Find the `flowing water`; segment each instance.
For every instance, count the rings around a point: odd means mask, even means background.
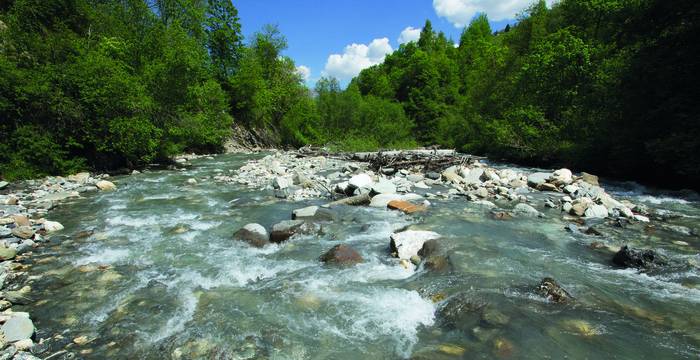
[[[207,358],[212,359],[317,359],[484,358],[697,359],[700,353],[700,242],[698,238],[636,224],[626,229],[606,227],[604,237],[567,233],[559,210],[548,210],[546,219],[493,220],[487,210],[461,199],[435,200],[429,212],[416,216],[363,207],[338,208],[339,220],[325,225],[324,236],[301,236],[281,244],[255,250],[230,239],[233,232],[248,222],[259,222],[267,227],[289,218],[291,210],[322,201],[290,202],[274,199],[270,193],[212,181],[210,177],[240,167],[250,156],[222,154],[213,160],[199,159],[187,171],[152,171],[132,176],[115,178],[119,191],[86,196],[52,211],[51,218],[65,224],[64,239],[56,238],[37,255],[31,275],[41,275],[33,286],[37,302],[31,306],[39,337],[62,332],[67,340],[84,334],[92,342],[82,347],[84,358],[107,359]],[[440,273],[406,270],[388,255],[389,234],[408,225],[441,233],[453,270]],[[666,270],[646,274],[611,266],[611,252],[589,249],[591,241],[656,248],[675,264]],[[699,225],[700,206],[696,199],[646,195],[627,184],[617,184],[614,195],[683,215],[670,221],[692,227]],[[485,323],[478,314],[456,326],[447,326],[438,315],[441,302],[460,292],[478,300],[500,319],[496,325]],[[366,262],[351,268],[324,267],[318,260],[319,255],[341,241],[360,251]],[[552,276],[577,299],[570,305],[552,304],[531,291],[545,276]],[[72,235],[83,230],[95,230],[89,237]],[[191,176],[200,180],[196,186],[184,185]],[[535,193],[532,200],[541,201],[545,195]]]

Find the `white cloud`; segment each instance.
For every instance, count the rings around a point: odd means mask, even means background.
[[[398,43],[400,44],[409,43],[407,42],[417,41],[420,37],[421,28],[414,28],[409,26],[402,31],[398,39]]]
[[[354,43],[345,47],[343,54],[333,54],[329,56],[322,75],[335,77],[341,80],[348,80],[357,75],[362,70],[369,67],[383,62],[385,56],[393,51],[388,38],[382,38],[380,39],[375,39],[368,45]]]
[[[296,67],[296,71],[301,77],[303,81],[308,81],[310,77],[311,73],[311,69],[309,67],[302,65],[300,65]]]
[[[466,26],[477,13],[483,12],[487,14],[490,20],[496,21],[515,18],[516,14],[527,8],[534,1],[530,0],[433,0],[433,6],[438,16],[445,17],[449,21],[459,28]],[[554,0],[547,0],[547,4],[551,5]]]

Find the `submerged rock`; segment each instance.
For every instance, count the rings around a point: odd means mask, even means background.
[[[652,250],[638,250],[630,248],[625,244],[613,257],[613,263],[619,266],[641,269],[649,269],[665,265],[667,262],[664,258]]]
[[[421,250],[425,242],[431,240],[440,238],[441,236],[437,233],[429,231],[419,231],[409,230],[407,231],[392,234],[390,244],[391,250],[399,259],[409,259],[413,256],[418,255],[419,250]]]
[[[540,283],[536,289],[536,292],[540,295],[544,297],[548,300],[555,303],[565,303],[573,300],[573,297],[564,289],[552,278],[546,277]]]
[[[514,207],[513,212],[515,215],[523,217],[537,217],[541,214],[536,209],[529,205],[524,203],[519,203]]]
[[[269,238],[268,232],[262,225],[254,223],[246,225],[242,228],[234,233],[233,237],[237,240],[245,242],[252,246],[260,248],[270,243]]]
[[[321,261],[327,264],[333,264],[343,266],[351,266],[363,262],[363,258],[356,250],[349,246],[344,244],[336,245],[320,257],[320,261]]]
[[[465,330],[473,328],[480,321],[482,309],[487,305],[483,301],[476,299],[471,295],[467,293],[459,293],[446,300],[444,304],[437,310],[437,316],[443,324],[449,327]]]

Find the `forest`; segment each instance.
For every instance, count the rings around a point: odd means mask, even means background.
[[[700,136],[698,74],[700,4],[693,0],[562,0],[548,8],[544,1],[535,2],[520,14],[515,24],[494,32],[485,13],[475,17],[458,39],[450,39],[425,22],[419,41],[403,44],[381,64],[363,70],[344,90],[336,78],[322,78],[312,90],[303,83],[292,59],[283,55],[288,43],[278,27],[270,24],[244,40],[237,11],[231,0],[6,0],[0,6],[0,175],[9,180],[70,173],[84,169],[104,170],[140,168],[183,152],[221,152],[235,125],[265,135],[267,143],[279,147],[326,145],[338,150],[360,150],[438,146],[486,156],[493,160],[536,166],[563,166],[620,179],[630,179],[667,187],[697,189],[700,182]]]

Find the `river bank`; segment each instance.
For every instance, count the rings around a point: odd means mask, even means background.
[[[61,352],[93,358],[194,358],[219,354],[304,358],[321,351],[344,358],[371,338],[384,345],[364,349],[366,356],[389,353],[399,357],[428,358],[462,356],[468,352],[506,357],[533,357],[525,346],[535,339],[518,335],[522,315],[547,314],[548,320],[535,320],[557,341],[592,352],[584,342],[609,342],[603,348],[620,345],[619,340],[640,332],[624,327],[643,323],[681,335],[675,342],[698,342],[688,330],[698,325],[683,316],[685,306],[650,310],[648,304],[626,302],[606,294],[640,290],[641,279],[691,305],[698,301],[696,221],[683,216],[688,209],[659,209],[618,192],[607,193],[590,174],[575,175],[565,169],[548,172],[493,166],[480,162],[424,173],[419,168],[370,170],[367,163],[291,152],[179,160],[186,167],[179,171],[150,171],[111,179],[118,189],[112,192],[83,191],[84,196],[51,211],[49,218],[55,216],[66,228],[52,233],[60,238],[39,250],[28,271],[36,279],[37,301],[25,307],[36,308],[39,327],[62,334],[60,341],[52,334],[50,343],[35,336],[34,351],[44,357]],[[631,318],[615,325],[590,315],[606,308],[609,320],[619,322],[618,315]],[[320,331],[324,339],[317,350],[303,333]],[[682,351],[676,344],[670,354],[694,354],[696,346]],[[37,213],[32,229],[41,232],[41,212]],[[229,331],[236,335],[222,343],[217,334]],[[631,283],[630,289],[617,288],[620,277]],[[262,323],[289,330],[272,333]],[[88,177],[87,186],[95,187],[99,177]],[[567,267],[586,274],[588,280],[570,272]],[[38,352],[44,342],[52,351]],[[559,330],[569,334],[563,337],[551,335]],[[137,318],[147,316],[152,326]]]

